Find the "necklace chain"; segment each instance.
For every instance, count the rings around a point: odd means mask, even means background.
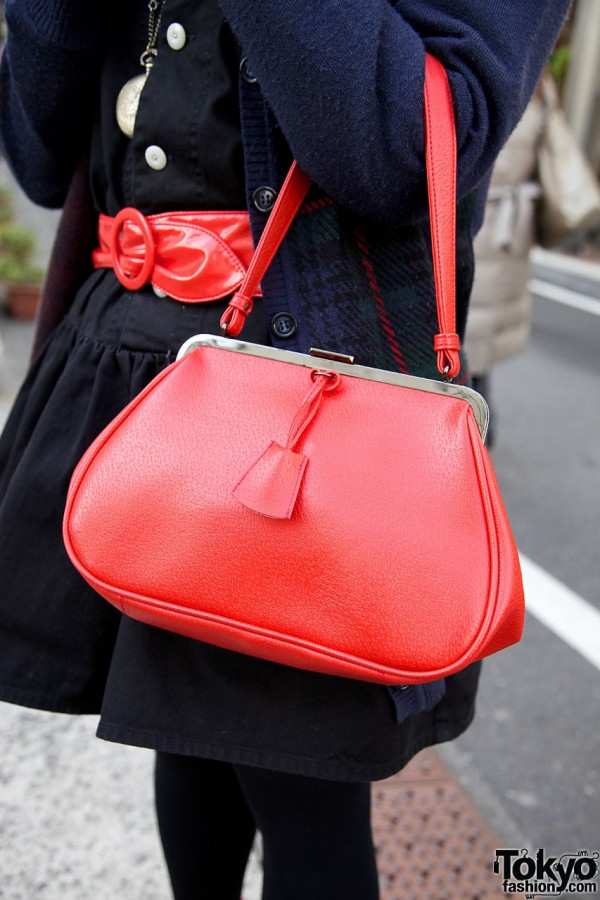
[[[152,66],[157,53],[156,44],[160,27],[162,12],[163,0],[149,0],[148,5],[148,41],[145,49],[141,55],[140,60],[141,65],[149,71]]]
[[[133,135],[140,97],[158,52],[156,47],[160,26],[164,0],[148,0],[148,34],[147,45],[140,58],[140,64],[146,71],[142,74],[136,75],[128,80],[121,89],[118,95],[116,103],[116,118],[120,129],[130,139]]]

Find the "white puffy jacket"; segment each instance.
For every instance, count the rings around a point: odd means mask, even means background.
[[[483,226],[476,238],[474,246],[476,263],[474,283],[468,319],[465,345],[472,375],[483,375],[497,362],[516,354],[526,346],[530,330],[531,300],[527,287],[529,276],[529,252],[535,241],[535,207],[540,191],[535,179],[537,150],[545,112],[541,101],[534,98],[500,154],[494,167]]]

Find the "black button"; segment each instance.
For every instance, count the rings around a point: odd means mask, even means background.
[[[258,80],[250,68],[248,58],[244,57],[241,61],[240,66],[240,72],[243,79],[250,84],[255,84]]]
[[[272,320],[271,325],[273,331],[278,338],[290,338],[297,332],[297,323],[294,317],[290,313],[282,312],[275,315]]]
[[[261,212],[269,212],[274,205],[278,193],[272,188],[268,186],[262,186],[255,190],[252,196],[254,207]]]

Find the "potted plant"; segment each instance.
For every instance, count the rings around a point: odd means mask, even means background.
[[[9,191],[5,188],[0,188],[0,282],[4,285],[9,312],[16,318],[33,319],[36,313],[44,274],[42,269],[34,263],[34,259],[37,247],[34,233],[15,221]]]

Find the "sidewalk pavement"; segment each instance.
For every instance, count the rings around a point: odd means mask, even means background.
[[[70,717],[0,705],[0,899],[7,900],[169,900],[170,894],[155,823],[152,795],[152,752],[95,740],[95,717]],[[501,883],[491,872],[496,848],[503,846],[434,750],[425,750],[400,774],[373,786],[373,821],[382,891],[380,900],[483,900],[502,896]],[[260,900],[261,872],[258,854],[253,852],[244,887],[244,900]]]
[[[95,740],[95,717],[71,717],[28,710],[6,704],[0,705],[0,900],[168,900],[170,894],[155,823],[152,794],[152,752]],[[434,750],[423,751],[401,774],[373,786],[373,823],[382,888],[382,900],[481,900],[503,896],[500,881],[491,873],[496,849],[504,844]],[[27,367],[33,325],[0,316],[0,335],[5,349],[0,361],[0,428]],[[253,852],[244,889],[244,900],[259,900],[261,880],[259,853]]]

